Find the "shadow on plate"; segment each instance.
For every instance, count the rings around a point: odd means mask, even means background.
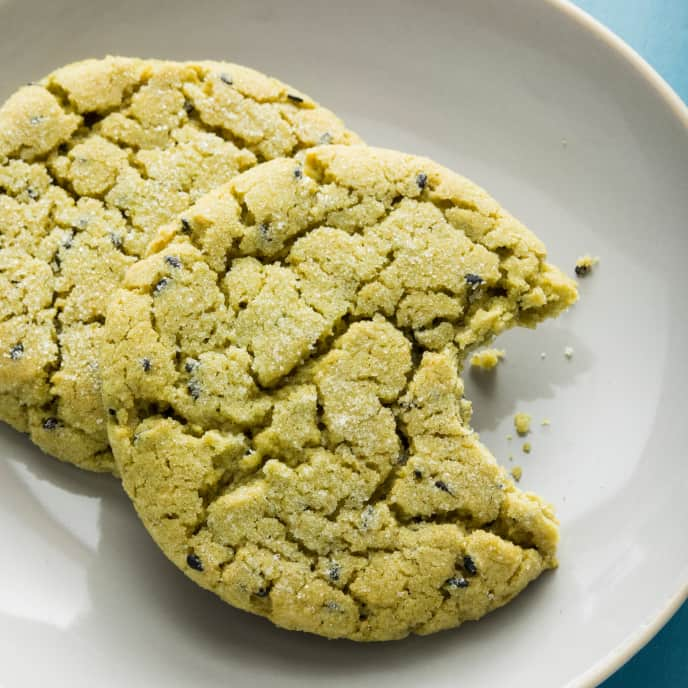
[[[472,425],[479,432],[495,430],[504,419],[519,411],[519,403],[540,400],[551,400],[556,397],[558,389],[574,385],[581,376],[592,367],[594,355],[581,337],[571,329],[548,324],[541,329],[547,332],[523,330],[510,332],[496,341],[495,348],[505,348],[506,357],[496,368],[490,371],[467,367],[464,372],[465,396],[472,401],[474,410]],[[573,356],[568,360],[563,353],[568,346],[573,349]],[[546,358],[541,358],[542,351],[546,352]]]
[[[145,675],[155,675],[157,665],[179,666],[180,678],[193,675],[195,666],[202,675],[228,679],[226,671],[237,663],[271,671],[289,671],[290,679],[302,675],[372,675],[392,665],[398,670],[419,662],[430,662],[434,655],[445,653],[460,642],[463,646],[481,643],[511,619],[516,622],[520,614],[530,615],[537,606],[536,598],[546,595],[553,576],[546,575],[505,609],[492,614],[478,625],[470,623],[461,628],[425,638],[415,637],[392,643],[360,644],[347,641],[331,641],[317,636],[286,631],[261,618],[232,608],[198,587],[168,562],[147,534],[118,482],[112,476],[91,474],[59,462],[30,447],[22,446],[14,458],[38,481],[49,481],[66,492],[98,498],[98,546],[95,552],[84,546],[46,511],[35,496],[30,494],[5,464],[0,467],[0,477],[9,493],[17,494],[15,512],[53,540],[87,570],[88,605],[67,629],[50,628],[40,621],[17,620],[17,634],[40,634],[47,642],[55,632],[64,644],[66,631],[72,643],[111,649],[119,666],[134,665]],[[26,440],[17,434],[18,439],[4,438],[13,445]],[[2,428],[2,436],[12,431]]]

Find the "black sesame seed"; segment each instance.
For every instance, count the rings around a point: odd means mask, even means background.
[[[366,531],[370,523],[370,519],[374,516],[374,509],[372,505],[367,505],[363,511],[361,517],[361,523],[360,528]]]
[[[116,249],[120,249],[122,247],[123,243],[121,236],[113,232],[114,233],[110,233],[110,240],[112,244]]]
[[[428,177],[426,173],[419,173],[416,178],[416,183],[419,188],[419,189],[423,190],[426,188],[427,184]]]
[[[152,368],[152,364],[149,358],[142,358],[140,361],[142,367],[144,372],[149,373]]]
[[[475,575],[479,572],[473,560],[468,554],[463,557],[463,566],[467,573],[471,575]]]
[[[469,581],[462,577],[461,578],[453,577],[445,581],[445,585],[450,588],[467,588],[469,585]]]
[[[478,287],[478,286],[484,282],[483,278],[478,275],[471,273],[467,273],[465,276],[465,280],[467,284],[474,288]]]
[[[299,180],[300,179],[303,177],[303,172],[301,168],[296,168],[293,173],[295,179]]]
[[[190,233],[192,228],[191,229],[191,225],[187,219],[183,218],[181,218],[181,223],[182,231],[186,233]]]
[[[190,380],[187,386],[188,391],[193,400],[197,400],[200,398],[202,389],[200,383],[195,380]]]
[[[185,100],[183,106],[184,111],[188,114],[190,114],[195,110],[194,106],[192,102],[188,100]]]
[[[191,373],[197,369],[199,367],[200,363],[196,359],[192,359],[191,358],[187,359],[184,366],[187,373]]]
[[[331,581],[335,582],[339,580],[341,572],[341,568],[339,564],[333,561],[328,568],[328,575]]]
[[[72,247],[73,241],[75,234],[74,230],[70,230],[69,234],[66,237],[62,243],[62,247],[66,249],[70,249]]]
[[[175,256],[169,255],[171,256],[166,256],[164,260],[169,265],[174,268],[181,268],[182,264],[180,260],[177,256]]]
[[[228,85],[233,85],[233,80],[230,75],[226,73],[222,73],[221,75],[220,73],[220,80],[224,83]]]
[[[332,135],[328,132],[326,132],[321,135],[319,139],[319,143],[322,145],[328,145],[332,143]]]
[[[415,478],[417,479],[421,479],[423,476],[422,477],[422,472],[419,470],[414,470],[413,473]]]
[[[27,190],[27,195],[33,200],[37,200],[40,196],[39,192],[35,189],[32,187],[28,187]]]
[[[304,99],[302,97],[292,94],[287,94],[287,98],[293,102],[296,103],[303,103]]]
[[[575,274],[578,276],[584,276],[588,274],[591,270],[590,266],[586,264],[582,264],[580,265],[576,265],[575,268]]]
[[[445,482],[441,480],[437,480],[434,484],[435,486],[436,487],[442,491],[446,492],[450,494],[451,494],[451,492],[449,488]]]
[[[153,290],[153,295],[156,296],[158,295],[167,287],[171,280],[167,278],[163,278],[158,281]]]
[[[186,559],[188,566],[193,569],[199,571],[203,571],[204,569],[203,565],[199,557],[195,554],[189,554]]]
[[[270,227],[268,223],[262,222],[259,226],[259,230],[262,237],[265,241],[271,241],[270,232]]]
[[[42,423],[42,427],[46,430],[52,431],[61,425],[58,419],[53,417],[49,417],[44,419]]]
[[[324,604],[326,608],[332,611],[338,611],[341,609],[339,604],[337,602],[333,601],[329,601]]]
[[[31,116],[30,121],[31,125],[36,125],[43,121],[45,118],[42,116],[37,116],[39,115],[35,116]]]
[[[22,358],[24,353],[24,347],[22,343],[16,343],[10,350],[10,358],[13,360],[18,360]]]
[[[260,587],[255,593],[256,596],[259,597],[263,598],[267,596],[269,591],[268,590],[268,589],[264,587]]]

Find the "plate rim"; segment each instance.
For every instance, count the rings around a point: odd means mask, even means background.
[[[624,59],[645,83],[670,110],[688,133],[688,106],[664,78],[633,48],[614,32],[571,0],[544,0],[550,7],[564,15],[565,19],[570,20],[602,41],[606,47]],[[568,683],[564,688],[595,688],[612,675],[645,646],[664,626],[688,599],[688,579],[678,586],[677,590],[654,615],[652,621],[635,631],[586,671]]]

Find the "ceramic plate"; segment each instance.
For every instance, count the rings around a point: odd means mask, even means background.
[[[677,97],[630,49],[567,3],[540,0],[403,2],[378,0],[284,3],[277,0],[159,0],[0,0],[0,97],[66,62],[107,53],[187,59],[226,59],[254,66],[297,86],[336,111],[370,143],[428,155],[476,180],[546,240],[552,260],[572,273],[577,256],[588,252],[601,258],[598,270],[581,282],[581,302],[557,322],[500,338],[508,361],[491,376],[466,376],[477,428],[502,463],[523,466],[522,484],[555,502],[562,524],[561,565],[500,612],[451,632],[384,645],[356,645],[287,632],[227,606],[195,586],[165,560],[147,536],[115,479],[85,473],[44,456],[9,428],[0,429],[0,649],[0,684],[14,688],[30,686],[278,686],[499,686],[541,688],[596,685],[650,638],[686,596],[688,579],[688,479],[686,403],[688,376],[686,299],[688,248],[688,113]],[[516,410],[533,414],[532,454],[524,455],[517,440],[506,440]]]

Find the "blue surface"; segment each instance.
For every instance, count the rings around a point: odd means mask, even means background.
[[[611,29],[636,50],[673,88],[684,101],[688,103],[688,0],[576,0],[576,4]],[[602,685],[602,688],[688,688],[688,601],[655,638],[642,650]]]

